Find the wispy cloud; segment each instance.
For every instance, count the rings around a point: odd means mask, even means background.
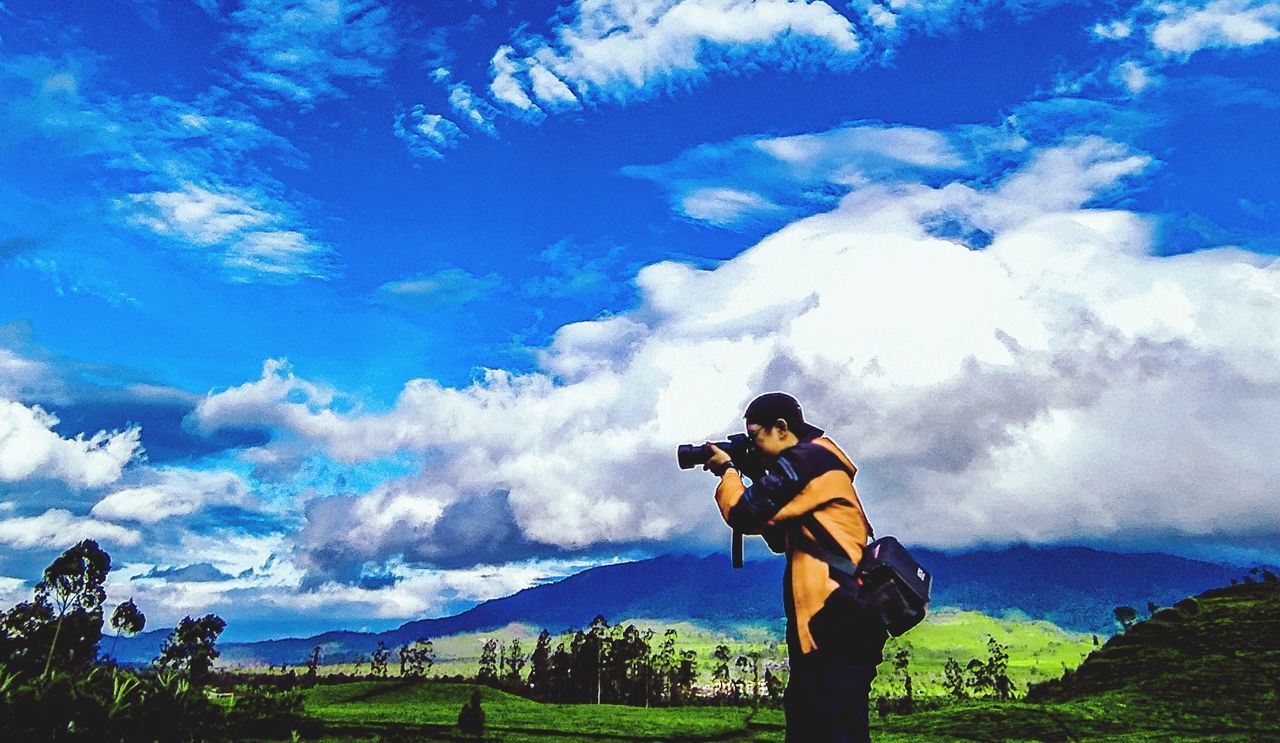
[[[426,307],[456,307],[491,296],[505,285],[502,279],[493,273],[479,276],[455,267],[385,283],[378,288],[378,296],[381,301],[402,305]]]
[[[50,509],[37,516],[0,519],[0,543],[15,549],[48,549],[49,545],[73,544],[83,539],[100,540],[108,544],[130,547],[139,544],[142,535],[137,531],[95,519],[79,517],[64,509]]]
[[[237,29],[231,40],[241,50],[240,73],[247,82],[271,95],[306,104],[344,95],[342,85],[350,81],[373,82],[380,80],[400,45],[388,8],[374,0],[248,0],[229,17]]]
[[[325,278],[333,274],[333,250],[311,239],[297,229],[288,229],[295,221],[288,215],[289,207],[260,188],[250,191],[186,182],[174,191],[131,194],[118,205],[132,223],[184,243],[217,250],[216,256],[230,277],[237,280],[292,282],[304,277]]]
[[[440,114],[427,113],[425,106],[418,104],[411,111],[396,113],[393,123],[393,134],[405,142],[410,152],[416,156],[434,159],[443,159],[445,150],[456,148],[465,135],[456,123]]]
[[[280,181],[257,165],[253,155],[266,154],[291,167],[300,164],[304,157],[285,140],[267,130],[249,115],[214,97],[193,104],[159,96],[122,99],[85,90],[78,65],[36,57],[7,58],[0,67],[0,85],[17,88],[17,104],[0,113],[12,138],[48,138],[74,155],[100,164],[115,187],[128,195],[113,199],[122,222],[168,239],[170,244],[198,248],[222,266],[229,280],[281,283],[332,276],[337,267],[332,249],[314,238],[295,207],[278,194],[285,190]],[[28,265],[49,276],[53,266],[46,257],[27,257]],[[88,288],[111,299],[121,299],[107,287]],[[85,281],[62,281],[59,286],[84,287]],[[137,191],[140,182],[154,190]]]
[[[460,83],[450,86],[449,102],[452,108],[462,120],[492,136],[497,134],[493,122],[498,113],[496,109],[486,101],[475,96],[471,89],[468,85]]]
[[[748,136],[726,143],[702,145],[686,152],[667,164],[625,167],[622,174],[653,181],[668,191],[674,210],[690,219],[730,228],[778,224],[801,213],[828,207],[849,191],[868,184],[898,180],[943,179],[976,167],[974,148],[963,136],[944,134],[915,127],[872,124],[852,124],[824,132],[780,137]]]

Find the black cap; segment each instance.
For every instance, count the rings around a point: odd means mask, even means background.
[[[770,427],[779,419],[785,420],[790,430],[802,441],[810,441],[824,435],[823,430],[805,422],[801,408],[797,400],[790,395],[782,392],[771,392],[760,396],[751,402],[744,413],[744,417],[747,423],[754,423]]]

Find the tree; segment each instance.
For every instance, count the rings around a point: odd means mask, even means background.
[[[1009,700],[1013,698],[1014,686],[1008,674],[1008,655],[1005,649],[993,636],[988,636],[988,658],[986,662],[976,659],[971,659],[966,669],[973,675],[970,684],[976,695],[988,696],[1000,700]]]
[[[731,694],[732,688],[730,670],[730,652],[726,645],[721,644],[716,646],[713,652],[713,657],[715,664],[712,669],[712,679],[715,685],[717,698],[723,702]]]
[[[313,681],[318,675],[318,669],[322,655],[322,650],[321,646],[317,645],[309,653],[305,663],[307,669],[306,676]]]
[[[551,685],[551,650],[550,646],[551,634],[544,628],[540,633],[536,642],[535,647],[529,659],[529,666],[528,683],[537,698],[545,701],[550,699]]]
[[[47,677],[54,664],[59,642],[65,627],[67,631],[65,659],[66,665],[76,665],[93,661],[100,638],[103,616],[102,605],[106,597],[104,584],[111,567],[110,557],[95,541],[86,539],[61,554],[45,569],[42,580],[36,587],[36,601],[52,607],[56,615],[54,632],[51,640],[43,675]]]
[[[658,691],[659,697],[664,697],[668,704],[675,704],[676,676],[678,669],[676,646],[678,635],[676,629],[667,629],[664,633],[662,642],[654,662],[654,670],[659,677]]]
[[[478,683],[495,684],[498,679],[498,640],[490,638],[483,643],[477,680]]]
[[[698,669],[698,663],[697,650],[688,649],[680,652],[680,659],[673,683],[672,694],[674,704],[682,704],[693,698],[693,690],[697,679]]]
[[[908,713],[914,712],[914,696],[913,681],[909,671],[909,666],[911,653],[909,647],[902,647],[895,652],[894,659],[894,669],[902,675],[904,692],[901,701],[901,711]]]
[[[777,706],[781,699],[784,688],[783,680],[769,668],[766,668],[764,678],[765,689],[767,697],[771,706]]]
[[[512,687],[518,687],[523,684],[522,671],[526,663],[527,659],[523,652],[518,638],[513,638],[507,650],[505,664],[507,670],[503,680]]]
[[[1138,619],[1138,611],[1131,606],[1124,606],[1118,606],[1114,608],[1113,612],[1115,619],[1125,631],[1129,630]]]
[[[428,672],[434,663],[435,655],[432,641],[428,638],[420,637],[411,645],[402,646],[399,650],[401,662],[401,676],[422,677]]]
[[[370,674],[374,676],[386,677],[388,672],[388,664],[391,652],[383,641],[379,641],[378,645],[371,657],[370,664]]]
[[[949,657],[944,666],[944,686],[947,690],[948,695],[956,699],[966,699],[968,695],[965,682],[964,674],[964,670],[956,659]]]
[[[216,640],[225,628],[226,622],[212,613],[198,619],[186,616],[165,640],[160,653],[155,662],[158,667],[172,669],[184,672],[192,686],[199,686],[203,684],[211,668],[213,662],[220,654],[215,647]]]
[[[117,640],[121,635],[132,637],[144,629],[146,620],[145,616],[139,609],[131,598],[118,605],[112,614],[110,625],[115,632]]]

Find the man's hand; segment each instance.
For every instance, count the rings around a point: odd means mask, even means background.
[[[710,448],[712,455],[705,464],[703,468],[706,471],[710,471],[719,476],[723,476],[726,470],[731,463],[731,458],[728,454],[718,447],[710,442],[705,443]]]

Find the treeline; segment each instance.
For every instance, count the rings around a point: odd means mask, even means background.
[[[516,691],[543,701],[566,703],[603,703],[642,706],[679,706],[697,703],[752,704],[779,702],[785,681],[781,663],[771,663],[758,651],[733,654],[727,645],[719,644],[708,658],[700,659],[696,650],[678,648],[678,631],[667,627],[660,636],[651,628],[640,629],[634,624],[611,626],[603,616],[597,616],[589,627],[555,639],[545,628],[527,653],[518,637],[504,644],[494,637],[486,640],[481,649],[477,682]],[[710,685],[700,683],[700,669],[709,670]]]
[[[184,618],[165,640],[159,655],[147,670],[121,669],[100,647],[106,622],[104,585],[111,567],[110,556],[92,540],[84,540],[60,555],[46,568],[32,598],[0,613],[0,740],[194,740],[230,738],[296,729],[302,717],[300,696],[248,690],[228,706],[215,703],[203,691],[218,653],[215,644],[226,623],[215,615]],[[146,617],[131,599],[117,606],[109,620],[115,639],[141,632]]]

